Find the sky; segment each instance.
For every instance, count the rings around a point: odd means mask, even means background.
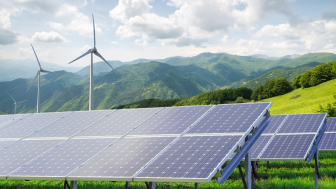
[[[42,0],[0,0],[0,59],[22,60],[35,58],[30,43],[34,46],[37,55],[41,61],[53,63],[65,66],[73,66],[80,67],[89,65],[90,61],[89,55],[69,65],[68,63],[93,47],[93,36],[92,13],[94,17],[96,32],[96,47],[101,55],[107,60],[131,61],[139,58],[160,59],[176,56],[190,57],[205,52],[244,55],[262,54],[274,57],[296,54],[303,54],[313,52],[325,52],[336,53],[336,0],[108,0],[54,0],[50,1]],[[98,57],[94,57],[94,62],[101,61]]]

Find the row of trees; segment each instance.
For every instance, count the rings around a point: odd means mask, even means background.
[[[254,90],[251,96],[251,99],[257,101],[259,101],[263,99],[270,98],[276,96],[282,95],[292,91],[293,89],[293,88],[290,82],[285,78],[276,78],[278,79],[273,79],[269,80],[263,85],[259,86],[256,90]]]
[[[215,90],[192,97],[186,98],[180,101],[175,104],[176,106],[197,105],[205,105],[212,104],[227,103],[227,101],[235,101],[238,97],[242,97],[245,99],[250,99],[251,95],[253,91],[252,89],[245,87],[241,87],[237,88],[231,88]]]
[[[293,82],[293,87],[296,88],[307,88],[313,86],[315,86],[319,84],[336,78],[336,60],[334,63],[330,62],[325,63],[327,64],[322,64],[317,66],[309,71],[307,71],[303,74],[296,77]]]

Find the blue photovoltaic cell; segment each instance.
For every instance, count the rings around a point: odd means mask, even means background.
[[[87,161],[99,152],[110,145],[118,139],[116,138],[106,138],[102,139],[71,139],[62,143],[58,146],[47,152],[33,161],[21,168],[11,174],[10,176],[42,176],[40,177],[49,176],[65,176]]]
[[[219,165],[232,149],[233,151],[236,146],[238,141],[241,139],[242,135],[235,135],[231,136],[184,136],[178,140],[166,150],[155,160],[135,177],[168,178],[208,178],[210,175]]]
[[[46,126],[51,123],[70,113],[71,112],[61,112],[59,113],[39,113],[33,114],[24,118],[24,119],[18,121],[8,126],[1,129],[0,134],[0,138],[23,138],[32,133],[45,126]]]
[[[110,110],[112,111],[83,111],[73,112],[66,116],[41,129],[29,136],[29,138],[42,137],[69,137],[79,132],[94,123],[103,118],[107,115],[113,112],[115,112],[115,110]]]
[[[70,177],[125,177],[129,178],[131,177],[144,166],[161,151],[173,141],[176,137],[150,137],[136,138],[131,137],[127,138],[124,138],[119,141],[113,145],[83,166],[71,174]]]
[[[187,134],[196,133],[238,133],[236,132],[245,133],[250,128],[265,111],[269,107],[271,103],[247,103],[243,104],[221,105],[214,106],[216,107],[214,108],[187,132]]]
[[[327,118],[327,127],[325,132],[336,132],[336,118]]]
[[[211,108],[214,106],[201,106],[169,107],[164,109],[141,125],[136,129],[128,135],[143,135],[166,134],[181,134]]]
[[[315,134],[299,134],[297,135],[276,135],[267,147],[259,159],[260,160],[264,159],[267,160],[275,159],[282,160],[288,159],[289,160],[305,160],[308,151],[315,137]]]
[[[335,151],[336,149],[336,133],[324,133],[324,134],[320,143],[318,147],[318,150],[333,151]]]
[[[163,108],[145,108],[143,109],[128,109],[118,110],[112,114],[111,114],[78,134],[75,136],[107,136],[120,135],[124,135],[126,134],[156,113],[157,112]]]
[[[252,147],[251,150],[251,159],[256,160],[262,151],[265,147],[266,145],[272,137],[274,135],[261,135]],[[233,153],[230,157],[229,159],[231,160],[236,154],[237,153]],[[242,146],[244,144],[243,142]]]
[[[9,174],[22,166],[40,155],[65,140],[21,140],[0,151],[0,175],[5,176]]]
[[[326,113],[319,113],[317,114],[304,114],[288,115],[288,116],[282,127],[279,129],[278,133],[306,133],[310,132],[317,133],[319,129],[322,124],[323,123],[326,116]]]
[[[19,140],[2,140],[4,141],[0,141],[0,150],[1,150],[10,145],[18,141]]]
[[[28,115],[31,115],[29,114],[16,114],[14,115],[0,115],[0,128],[10,124],[10,123],[14,123],[13,122],[23,118]]]
[[[263,134],[272,133],[272,134],[276,132],[276,131],[279,127],[281,124],[285,119],[287,115],[272,115],[267,118],[266,118],[269,122],[268,126],[266,128],[263,133]]]

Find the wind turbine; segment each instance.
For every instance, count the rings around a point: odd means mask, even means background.
[[[82,55],[77,58],[69,63],[70,64],[79,59],[91,53],[91,57],[90,72],[90,84],[89,101],[89,111],[94,110],[94,103],[93,86],[93,54],[94,54],[100,58],[106,63],[115,71],[113,67],[99,54],[96,48],[95,30],[95,27],[93,14],[92,13],[93,23],[93,29],[94,43],[94,47],[90,49]]]
[[[31,43],[31,46],[33,50],[39,66],[40,68],[39,70],[38,68],[37,74],[35,78],[27,90],[28,93],[28,91],[31,87],[32,85],[35,81],[38,76],[38,86],[37,101],[37,113],[40,113],[40,73],[42,72],[47,73],[51,73],[59,75],[62,75],[57,73],[52,72],[42,69],[42,68],[39,61],[34,49],[32,45]]]
[[[15,107],[14,112],[15,115],[16,113],[16,111],[17,105],[23,102],[28,101],[26,100],[20,102],[16,102],[14,98],[8,93],[8,92],[7,90],[8,95],[13,99]]]

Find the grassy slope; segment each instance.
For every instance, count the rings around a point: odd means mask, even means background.
[[[332,96],[336,94],[336,79],[326,82],[314,87],[303,89],[297,89],[287,94],[281,96],[275,97],[269,99],[265,99],[265,101],[269,101],[273,103],[272,107],[270,109],[272,115],[281,114],[286,114],[309,113],[316,113],[319,109],[319,105],[325,106],[329,103],[335,102],[336,99]],[[289,99],[292,97],[297,95],[301,95],[301,97],[294,99]]]

